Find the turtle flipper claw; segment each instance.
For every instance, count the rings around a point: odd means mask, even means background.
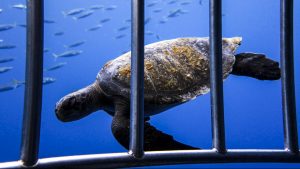
[[[280,72],[279,63],[268,58],[263,54],[251,53],[241,53],[236,55],[236,61],[233,67],[231,74],[252,77],[261,80],[276,80],[280,79],[281,75]]]

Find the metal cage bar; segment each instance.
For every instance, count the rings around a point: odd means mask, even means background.
[[[131,113],[130,124],[130,151],[129,153],[138,158],[142,157],[144,153],[143,147],[144,139],[144,0],[132,0],[131,16],[132,20],[132,41],[131,46],[132,50],[131,55],[131,100],[130,102],[131,106],[130,115]]]
[[[21,160],[25,166],[31,166],[35,165],[38,159],[39,142],[40,130],[41,112],[42,102],[42,89],[43,67],[43,14],[44,16],[43,7],[43,0],[27,0],[27,43],[26,74],[25,97],[23,120],[22,136],[21,153]]]
[[[281,0],[281,21],[280,28],[281,28],[280,35],[281,57],[281,61],[282,93],[282,98],[284,121],[284,144],[286,149],[292,152],[297,153],[299,152],[297,127],[296,112],[295,97],[294,74],[294,48],[293,39],[294,41],[293,32],[293,0]]]
[[[270,162],[277,162],[300,163],[300,158],[298,142],[295,97],[293,60],[293,0],[281,0],[281,56],[283,107],[285,139],[285,150],[263,149],[230,149],[226,150],[225,141],[223,105],[222,72],[222,42],[221,0],[210,0],[210,51],[211,57],[210,68],[211,74],[213,137],[213,149],[209,150],[194,150],[143,152],[143,92],[144,58],[144,0],[132,0],[132,63],[131,112],[131,120],[130,153],[91,154],[91,155],[68,156],[39,159],[37,164],[40,123],[41,97],[42,88],[43,30],[43,0],[27,0],[28,9],[27,24],[28,24],[27,39],[26,82],[22,146],[21,154],[21,161],[0,163],[0,168],[24,168],[24,165],[29,168],[107,168],[126,167],[175,164],[212,163]]]
[[[172,151],[150,152],[145,152],[145,153],[142,159],[134,158],[130,154],[126,153],[95,154],[88,155],[71,156],[48,158],[40,159],[38,163],[35,168],[71,168],[84,169],[107,168],[112,168],[133,167],[140,166],[163,165],[188,164],[204,163],[238,163],[261,162],[275,162],[296,163],[300,162],[300,158],[299,154],[295,155],[285,150],[279,150],[237,149],[229,149],[225,154],[221,154],[213,150],[200,150]],[[19,162],[9,162],[0,164],[0,168],[4,169],[13,168],[22,168]]]
[[[210,0],[209,12],[210,14],[209,20],[210,32],[210,40],[209,38],[210,44],[210,76],[211,98],[211,102],[212,122],[213,148],[215,148],[218,152],[222,153],[226,152],[225,138],[224,119],[224,114],[223,91],[223,86],[222,63],[222,14],[221,16],[222,10],[222,0]]]

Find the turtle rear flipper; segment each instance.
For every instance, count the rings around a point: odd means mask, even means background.
[[[144,150],[147,151],[173,150],[193,150],[200,149],[187,145],[186,145],[175,140],[174,139],[173,137],[158,130],[154,127],[146,120],[144,123]],[[117,101],[115,104],[115,114],[113,118],[112,127],[112,132],[114,136],[121,145],[128,150],[129,148],[129,137],[130,133],[129,129],[130,127],[129,110],[129,103],[127,103],[123,101]]]
[[[263,54],[251,53],[241,53],[236,55],[236,60],[232,70],[231,74],[243,76],[247,76],[255,78],[261,80],[276,80],[280,79],[281,75],[280,72],[279,63],[268,58]]]

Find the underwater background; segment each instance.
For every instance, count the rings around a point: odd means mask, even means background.
[[[122,152],[126,151],[114,138],[110,130],[112,117],[103,111],[96,112],[83,119],[69,123],[61,123],[54,114],[54,105],[62,96],[86,86],[93,82],[99,70],[105,63],[130,50],[130,0],[45,0],[44,76],[42,117],[39,158],[59,156],[101,153]],[[230,75],[224,83],[226,141],[228,149],[283,149],[283,124],[281,99],[281,81],[260,81],[252,78]],[[0,88],[11,87],[9,91],[0,91],[0,162],[14,161],[19,159],[24,97],[24,86],[21,82],[25,80],[26,30],[26,19],[25,0],[0,0],[0,25],[9,26],[0,32],[0,45],[13,45],[11,49],[0,49],[0,59],[8,58],[4,63],[0,63],[0,68],[8,68],[0,76]],[[238,52],[252,52],[263,53],[276,61],[280,61],[280,0],[223,0],[223,37],[240,36],[244,38]],[[209,21],[208,0],[145,0],[146,5],[145,24],[145,44],[180,37],[209,37]],[[212,144],[211,133],[210,93],[196,99],[155,116],[151,117],[151,124],[164,132],[172,135],[180,142],[205,149],[210,149]],[[295,0],[294,8],[295,70],[296,104],[299,112],[300,96],[300,0]],[[214,164],[163,166],[165,168],[243,168],[299,168],[300,164]],[[77,51],[76,56],[64,58],[55,56],[72,51]],[[161,168],[162,166],[156,166],[151,168]],[[16,80],[20,81],[16,86]],[[297,121],[300,122],[300,114]]]

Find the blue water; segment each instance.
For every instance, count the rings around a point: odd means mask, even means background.
[[[110,129],[111,117],[103,111],[99,111],[81,120],[70,123],[63,123],[57,120],[54,114],[54,104],[64,95],[81,88],[93,82],[98,71],[105,63],[130,49],[130,29],[119,31],[117,29],[124,26],[131,26],[125,20],[130,18],[130,0],[95,0],[91,1],[79,0],[45,0],[45,18],[56,23],[45,23],[45,47],[50,49],[44,56],[44,64],[46,68],[60,62],[67,62],[67,65],[57,70],[46,72],[44,76],[56,78],[56,82],[43,86],[43,100],[40,151],[40,158],[60,156],[98,153],[125,152],[124,148],[119,145],[112,135]],[[246,77],[239,77],[231,75],[224,83],[226,138],[227,147],[244,149],[248,148],[283,149],[283,140],[281,94],[281,81],[261,81]],[[263,53],[276,61],[280,61],[279,46],[279,1],[263,0],[226,0],[223,4],[223,37],[243,36],[243,43],[237,52],[254,52]],[[157,4],[152,7],[146,8],[146,18],[150,18],[145,29],[154,33],[154,35],[146,35],[146,44],[162,40],[189,36],[208,37],[208,0],[203,0],[202,5],[199,4],[199,0],[190,0],[191,4],[182,6],[180,1],[174,4],[168,4],[169,0],[156,0]],[[172,135],[178,140],[187,144],[205,149],[211,149],[210,95],[208,94],[151,118],[151,124],[164,132]],[[0,162],[19,160],[22,115],[24,92],[24,85],[14,90],[0,93]],[[13,70],[0,75],[0,86],[10,83],[13,79],[24,80],[25,56],[25,29],[19,26],[10,30],[0,32],[0,37],[4,42],[17,45],[15,49],[0,49],[0,57],[14,57],[15,61],[7,63],[0,63],[0,67],[7,66],[14,66]],[[25,0],[0,0],[0,9],[4,9],[0,15],[0,24],[24,24],[26,20],[25,10],[10,8],[14,4],[25,3]],[[297,106],[299,110],[300,100],[300,56],[300,1],[295,0],[295,65]],[[210,165],[188,165],[168,166],[172,168],[180,167],[201,168],[239,168],[243,167],[254,168],[299,168],[300,164],[212,164]],[[93,5],[118,6],[115,10],[110,11],[98,10],[88,17],[77,20],[63,16],[62,11],[66,11],[76,8],[87,8]],[[84,51],[81,55],[71,58],[62,58],[54,59],[52,53],[61,53],[66,50],[64,46],[84,39],[86,43],[73,49]],[[186,13],[169,19],[163,24],[159,23],[170,11],[180,9]],[[111,18],[109,22],[103,23],[103,27],[93,32],[85,30],[98,25],[99,21],[106,18]],[[161,13],[153,13],[154,9],[162,9]],[[55,32],[65,32],[60,36],[54,36]],[[114,37],[125,34],[124,38],[118,39]],[[149,0],[145,4],[155,1]]]

